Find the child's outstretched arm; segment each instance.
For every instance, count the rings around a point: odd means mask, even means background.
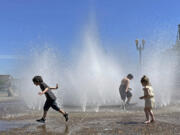
[[[49,88],[53,90],[54,88],[54,90],[59,88],[58,84],[56,84],[56,87],[51,87]]]
[[[140,99],[151,98],[154,96],[146,95],[141,97],[140,98]]]
[[[139,97],[139,99],[144,99],[145,97],[146,96],[143,96]]]
[[[41,95],[45,94],[48,90],[50,88],[46,88],[44,91],[37,93],[40,95]]]

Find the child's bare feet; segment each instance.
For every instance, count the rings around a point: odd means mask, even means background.
[[[143,123],[145,124],[149,124],[151,121],[148,120]]]

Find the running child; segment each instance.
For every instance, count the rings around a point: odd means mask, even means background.
[[[141,79],[141,83],[143,87],[144,95],[145,96],[140,97],[140,99],[144,99],[145,101],[145,106],[144,110],[146,117],[146,121],[143,123],[148,124],[155,121],[154,115],[152,109],[154,108],[155,102],[153,89],[151,85],[148,77],[144,75]],[[151,121],[149,117],[149,115],[151,117]]]
[[[44,109],[43,117],[41,119],[35,120],[42,123],[45,123],[46,119],[46,116],[49,109],[51,107],[55,110],[62,114],[63,114],[64,117],[67,122],[68,120],[68,113],[64,112],[63,110],[59,108],[56,102],[56,97],[52,91],[53,90],[58,89],[58,84],[56,84],[56,87],[49,87],[45,82],[44,84],[43,80],[41,76],[36,76],[32,79],[33,83],[37,86],[41,86],[40,87],[42,91],[42,92],[37,93],[40,95],[41,95],[45,94],[46,98],[46,102],[45,102],[44,106],[43,110]]]

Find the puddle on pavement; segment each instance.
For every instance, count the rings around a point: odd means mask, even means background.
[[[21,128],[22,128],[26,126],[31,125],[26,122],[20,121],[8,121],[0,120],[0,131],[6,131],[10,129]]]

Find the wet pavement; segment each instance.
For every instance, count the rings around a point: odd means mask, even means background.
[[[7,112],[7,117],[3,112],[4,116],[0,115],[1,120],[0,121],[0,135],[79,135],[77,134],[84,135],[109,135],[111,134],[116,135],[120,134],[121,135],[180,135],[180,105],[173,105],[161,108],[154,109],[155,116],[156,118],[156,122],[151,124],[143,124],[145,117],[142,107],[131,107],[126,110],[121,110],[120,106],[102,107],[98,108],[99,112],[96,112],[92,110],[88,112],[81,112],[77,110],[68,107],[64,109],[69,111],[70,120],[66,123],[62,115],[52,110],[48,113],[46,124],[37,123],[35,120],[41,117],[42,111],[38,111],[30,110],[24,112],[20,111],[16,108],[14,112],[18,115],[12,114],[8,116],[8,109],[12,109],[8,104],[9,108],[5,111]],[[1,102],[0,107],[3,108]]]

